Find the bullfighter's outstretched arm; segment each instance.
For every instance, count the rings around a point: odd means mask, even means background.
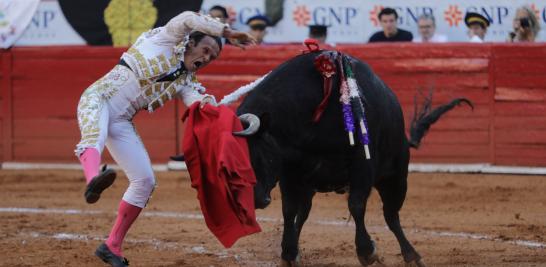
[[[186,35],[193,31],[199,31],[212,36],[222,37],[226,28],[229,28],[229,26],[209,16],[203,15],[190,11],[186,11],[173,18],[165,25],[166,31],[165,33],[170,37],[177,43],[182,41]]]

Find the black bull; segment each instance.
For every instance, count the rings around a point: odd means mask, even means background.
[[[246,131],[252,163],[258,182],[255,188],[255,202],[257,208],[264,208],[270,203],[270,193],[278,181],[281,189],[284,224],[282,243],[282,263],[288,266],[296,265],[299,251],[298,242],[302,227],[308,217],[315,192],[339,191],[348,188],[348,207],[356,225],[355,241],[358,258],[363,266],[378,260],[374,243],[367,232],[364,222],[366,203],[372,187],[376,188],[382,200],[385,221],[399,242],[403,257],[406,262],[424,266],[420,256],[406,238],[400,224],[399,213],[406,195],[410,145],[416,147],[429,126],[444,113],[462,101],[471,104],[465,99],[456,99],[449,104],[432,111],[428,109],[412,123],[412,140],[408,141],[405,133],[403,112],[396,96],[380,78],[362,61],[349,57],[363,98],[369,130],[371,160],[366,160],[362,145],[350,146],[344,126],[342,110],[339,100],[339,75],[335,75],[331,96],[320,120],[316,123],[311,122],[313,114],[323,97],[323,79],[312,63],[318,53],[308,53],[289,60],[271,72],[244,100],[237,110],[238,114],[255,114],[250,118],[259,119],[259,127],[248,127]]]

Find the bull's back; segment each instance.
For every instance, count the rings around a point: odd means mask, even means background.
[[[301,148],[329,150],[339,148],[339,144],[345,144],[345,139],[340,138],[344,131],[343,123],[338,119],[342,118],[339,102],[338,78],[336,77],[334,83],[333,93],[320,121],[316,124],[312,120],[313,114],[323,98],[323,79],[320,73],[314,68],[314,58],[319,54],[315,53],[311,53],[298,56],[284,63],[271,72],[245,99],[238,109],[239,114],[248,112],[260,115],[267,114],[268,120],[268,129],[273,135],[286,144]]]
[[[313,115],[323,98],[323,78],[314,65],[314,60],[320,53],[308,53],[294,58],[284,63],[271,72],[247,97],[238,109],[239,114],[249,112],[261,116],[265,114],[269,118],[268,127],[271,133],[284,143],[314,152],[332,153],[336,152],[343,153],[352,149],[344,125],[339,89],[340,75],[333,75],[333,84],[330,97],[319,121],[315,123],[312,119]],[[384,145],[392,146],[395,141],[405,136],[402,112],[396,96],[371,69],[366,63],[351,57],[351,61],[357,81],[365,98],[366,115],[370,132],[371,142]]]

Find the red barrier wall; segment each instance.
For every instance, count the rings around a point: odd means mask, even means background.
[[[410,44],[388,44],[384,45],[344,45],[335,48],[366,61],[383,80],[394,90],[403,106],[406,122],[410,121],[413,110],[413,98],[419,88],[425,93],[434,88],[434,104],[444,103],[452,98],[465,96],[475,103],[474,112],[465,106],[451,112],[436,124],[425,138],[420,149],[412,152],[412,162],[481,163],[486,162],[505,165],[546,166],[546,64],[546,46],[542,45],[462,44],[420,45]],[[111,69],[124,49],[97,47],[48,47],[44,48],[18,48],[1,51],[0,64],[2,70],[0,84],[0,161],[76,162],[72,150],[80,137],[75,116],[79,97],[84,89]],[[226,46],[219,59],[203,70],[197,77],[218,98],[266,73],[284,61],[300,53],[303,47],[298,45],[253,47],[245,51]],[[182,129],[180,118],[184,108],[183,104],[173,101],[152,115],[142,112],[135,118],[137,128],[154,162],[165,162],[169,155],[178,153]]]

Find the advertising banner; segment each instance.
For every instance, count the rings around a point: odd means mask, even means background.
[[[34,46],[57,45],[85,45],[86,43],[67,21],[57,1],[40,1],[37,11],[28,14],[34,14],[30,23],[21,37],[15,43],[16,46]]]
[[[517,8],[526,5],[534,11],[542,28],[537,40],[546,41],[546,0],[540,0],[531,1],[525,0],[489,0],[485,1],[465,0],[437,0],[433,1],[411,0],[391,0],[373,1],[351,0],[336,1],[328,0],[284,0],[283,19],[273,27],[269,28],[265,41],[271,43],[300,42],[307,38],[308,26],[317,24],[329,26],[327,43],[360,43],[367,42],[370,36],[381,29],[377,15],[383,8],[388,7],[394,8],[398,14],[398,27],[412,32],[414,36],[418,36],[417,21],[422,14],[432,14],[435,18],[437,27],[436,31],[447,36],[449,41],[458,42],[468,42],[467,28],[464,22],[465,12],[476,12],[486,17],[491,24],[486,35],[485,41],[498,42],[504,42],[512,29],[512,24]],[[202,7],[203,13],[212,6],[218,4],[227,7],[230,14],[235,18],[234,27],[241,29],[246,29],[245,18],[257,14],[265,14],[264,1],[242,0],[235,1],[229,0],[205,0]]]
[[[282,18],[273,26],[268,28],[264,43],[299,43],[308,37],[309,25],[328,25],[327,43],[366,43],[372,34],[382,30],[377,15],[385,7],[395,8],[399,16],[397,22],[399,28],[412,32],[415,37],[419,36],[417,23],[419,16],[426,14],[433,15],[436,23],[436,32],[446,36],[450,42],[465,42],[469,40],[467,27],[463,19],[467,12],[479,13],[489,20],[490,25],[485,36],[485,42],[505,42],[513,28],[513,22],[518,8],[525,5],[531,9],[537,18],[541,29],[536,40],[541,42],[546,41],[546,0],[436,0],[432,1],[412,0],[345,0],[341,1],[325,0],[276,0],[275,3],[282,3]],[[244,31],[249,30],[245,22],[252,16],[267,13],[266,2],[275,0],[213,0],[193,1],[165,0],[98,0],[94,1],[78,0],[42,0],[35,12],[29,7],[24,15],[34,14],[26,29],[14,45],[67,45],[76,44],[128,46],[141,31],[162,25],[171,18],[184,10],[199,10],[199,5],[202,13],[208,13],[209,8],[215,5],[222,5],[228,10],[232,27]],[[7,25],[6,12],[0,13],[0,34],[2,39],[17,39],[11,27]],[[11,2],[20,4],[37,0],[4,0],[0,3],[7,3]],[[143,26],[142,16],[149,13],[148,20],[155,18],[155,23],[149,21]],[[129,12],[120,7],[126,6]]]

